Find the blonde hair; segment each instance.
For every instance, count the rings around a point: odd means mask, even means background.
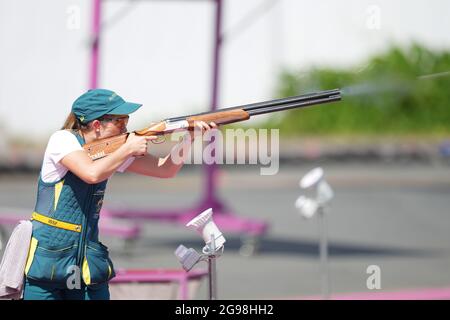
[[[85,129],[87,128],[87,124],[85,125],[81,124],[81,123],[77,118],[73,112],[71,112],[67,117],[67,118],[62,127],[61,130],[78,130]]]

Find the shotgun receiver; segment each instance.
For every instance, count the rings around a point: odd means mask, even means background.
[[[252,116],[286,110],[305,107],[313,105],[337,101],[341,100],[341,93],[339,89],[330,90],[279,99],[222,109],[185,116],[166,119],[141,130],[133,131],[137,135],[165,135],[181,129],[189,130],[193,130],[195,121],[203,121],[207,123],[214,122],[218,125],[223,125],[247,120]],[[118,149],[121,145],[125,143],[129,133],[125,133],[119,135],[98,140],[83,146],[92,160],[96,160],[104,157]]]

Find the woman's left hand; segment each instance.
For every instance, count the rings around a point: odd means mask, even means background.
[[[202,135],[205,131],[217,128],[219,127],[213,122],[209,122],[209,124],[204,121],[195,121],[194,124],[194,130],[190,131],[191,137],[193,140],[196,135],[196,132],[200,132],[198,131],[201,130]]]

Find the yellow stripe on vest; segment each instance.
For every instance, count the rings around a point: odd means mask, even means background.
[[[38,241],[36,238],[32,237],[30,244],[27,260],[24,272],[25,274],[26,275],[27,275],[33,261],[33,260],[38,243]]]
[[[64,182],[64,180],[61,181],[55,184],[54,189],[55,187],[54,194],[54,210],[56,210],[59,199],[62,189]]]
[[[82,266],[82,276],[84,281],[86,285],[90,285],[91,284],[91,280],[89,266],[86,258],[85,257]]]
[[[81,232],[81,225],[74,224],[54,219],[40,214],[36,212],[33,212],[32,217],[32,219],[48,225],[62,229],[63,229],[76,232]]]

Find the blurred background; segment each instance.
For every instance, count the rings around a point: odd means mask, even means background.
[[[342,102],[259,117],[234,127],[279,129],[280,165],[277,175],[261,176],[259,165],[220,165],[214,173],[214,199],[225,205],[234,225],[245,222],[239,230],[224,228],[226,240],[224,255],[217,261],[219,299],[297,299],[322,297],[319,251],[320,229],[316,217],[304,220],[293,205],[300,194],[299,179],[312,168],[321,166],[335,194],[327,214],[329,290],[333,298],[450,298],[450,225],[448,196],[450,189],[450,45],[449,2],[444,0],[416,1],[344,1],[319,0],[314,3],[300,0],[106,0],[38,1],[0,1],[0,218],[3,247],[11,229],[19,218],[27,217],[34,207],[38,174],[48,137],[61,127],[75,99],[90,87],[109,88],[128,100],[145,104],[131,119],[127,128],[134,131],[160,119],[209,110],[212,105],[222,108],[333,88],[342,88]],[[181,269],[172,251],[180,244],[201,249],[203,240],[179,222],[144,214],[138,221],[136,217],[108,218],[103,240],[109,247],[117,269]],[[119,173],[109,183],[105,209],[175,212],[182,214],[201,207],[212,193],[207,183],[210,172],[198,165],[186,165],[175,179],[163,180]],[[371,266],[379,266],[380,282],[377,287],[370,286]],[[193,298],[206,299],[205,279],[193,293]],[[220,38],[215,32],[220,12]],[[166,292],[161,298],[174,297]],[[95,29],[95,12],[99,18]]]

